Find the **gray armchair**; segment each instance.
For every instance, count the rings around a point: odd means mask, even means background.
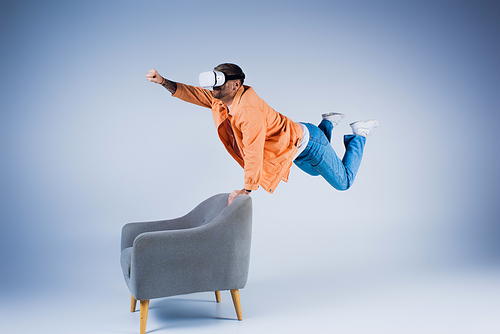
[[[242,321],[242,316],[238,291],[246,285],[249,267],[252,214],[252,201],[250,196],[242,195],[236,197],[229,207],[227,203],[229,194],[218,194],[205,200],[184,216],[176,219],[148,222],[127,224],[122,228],[121,245],[121,265],[126,283],[132,295],[131,312],[135,312],[136,302],[140,300],[141,334],[145,332],[150,299],[214,290],[217,302],[220,302],[220,290],[230,290],[238,319]]]

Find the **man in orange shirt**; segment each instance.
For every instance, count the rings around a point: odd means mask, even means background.
[[[344,136],[346,151],[342,160],[339,159],[330,144],[331,132],[344,115],[336,113],[322,114],[323,119],[319,126],[307,123],[296,123],[268,106],[266,102],[259,98],[252,87],[243,85],[245,75],[239,66],[225,63],[218,66],[213,71],[200,74],[200,84],[205,87],[196,87],[164,79],[154,68],[145,75],[149,81],[162,85],[176,98],[211,109],[219,137],[230,154],[245,170],[244,189],[234,190],[229,197],[228,204],[238,195],[248,195],[260,186],[270,193],[274,191],[281,180],[287,182],[291,164],[295,163],[300,169],[313,176],[322,175],[330,185],[339,190],[347,190],[352,184],[360,165],[366,138],[379,123],[375,120],[351,123],[353,134]]]

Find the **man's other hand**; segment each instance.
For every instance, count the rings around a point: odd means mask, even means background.
[[[242,190],[235,190],[229,195],[228,202],[228,206],[230,205],[236,196],[241,195],[249,195],[249,193],[244,189],[240,189]]]
[[[158,84],[162,84],[164,82],[164,78],[154,69],[151,69],[146,75],[148,81],[153,82]]]

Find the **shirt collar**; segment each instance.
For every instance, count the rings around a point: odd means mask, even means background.
[[[238,90],[233,100],[231,107],[231,114],[233,115],[239,110],[239,106],[242,98],[243,93],[251,87],[242,85]]]

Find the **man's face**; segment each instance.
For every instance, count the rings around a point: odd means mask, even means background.
[[[231,80],[227,82],[222,86],[213,88],[213,97],[219,99],[223,99],[227,97],[231,97],[235,95],[237,90],[237,84],[239,84],[239,81],[235,80]]]

